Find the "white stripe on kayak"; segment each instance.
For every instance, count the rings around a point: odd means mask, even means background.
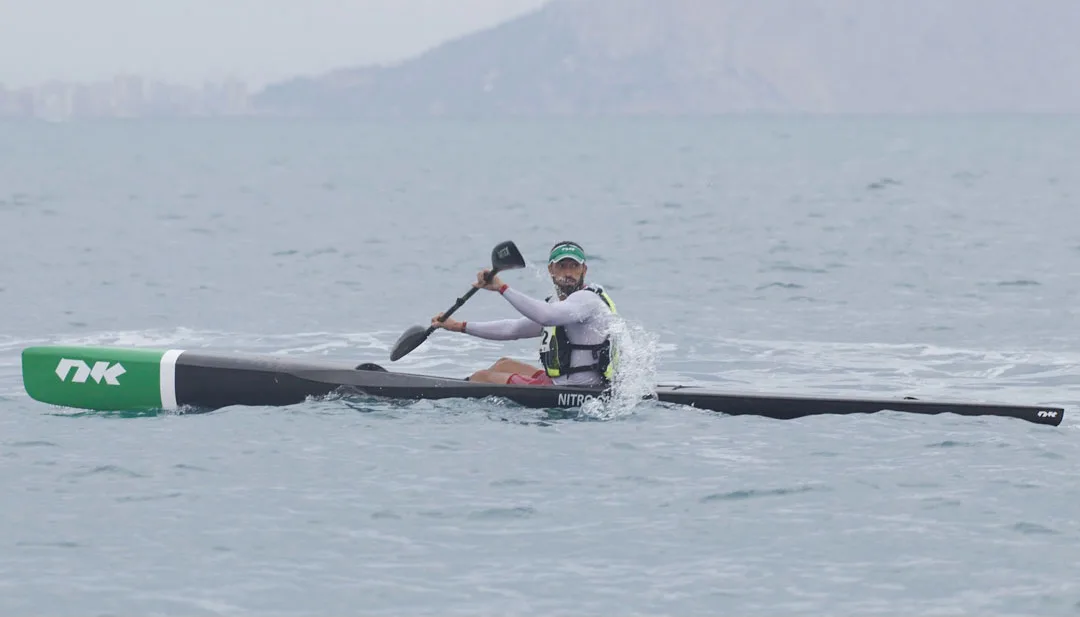
[[[160,361],[160,376],[159,380],[160,388],[160,396],[162,408],[166,410],[173,410],[178,408],[176,397],[175,380],[175,367],[177,359],[184,351],[172,349],[165,352]]]

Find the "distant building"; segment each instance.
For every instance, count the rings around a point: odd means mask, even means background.
[[[12,89],[0,85],[0,118],[33,118],[57,121],[78,118],[122,118],[244,115],[250,112],[250,94],[246,82],[238,79],[228,79],[221,83],[207,82],[200,88],[155,82],[138,75],[122,74],[107,81],[88,83],[72,83],[53,81],[26,88]]]
[[[74,95],[74,86],[60,82],[51,82],[35,89],[33,93],[33,116],[37,118],[55,121],[66,120],[72,118]]]

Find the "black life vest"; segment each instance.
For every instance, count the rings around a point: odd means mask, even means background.
[[[544,327],[540,348],[540,361],[547,375],[551,378],[580,372],[597,371],[605,383],[610,383],[614,375],[618,358],[618,353],[609,336],[600,344],[580,344],[570,341],[565,326]],[[571,352],[577,350],[587,350],[592,352],[593,363],[579,366],[571,366]],[[613,314],[617,314],[615,304],[600,285],[588,285],[583,288],[599,295]],[[545,299],[550,302],[552,297]]]

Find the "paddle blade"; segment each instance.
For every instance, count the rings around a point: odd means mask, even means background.
[[[413,326],[404,332],[395,344],[392,350],[390,357],[391,361],[395,361],[406,355],[423,343],[430,336],[431,329],[420,326]]]
[[[493,247],[491,256],[492,266],[494,270],[501,271],[524,268],[526,265],[524,258],[516,246],[512,241],[505,241]]]

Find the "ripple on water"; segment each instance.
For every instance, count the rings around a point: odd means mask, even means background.
[[[1016,279],[1012,280],[998,281],[996,285],[1000,287],[1030,287],[1042,285],[1038,281],[1031,279]]]
[[[72,480],[101,476],[117,476],[131,478],[145,478],[147,476],[119,466],[113,465],[101,465],[88,470],[72,472],[65,475]]]
[[[1040,524],[1027,522],[1018,522],[1012,526],[1012,529],[1023,534],[1036,535],[1046,534],[1051,535],[1060,535],[1060,532]]]
[[[950,440],[946,440],[944,441],[928,444],[926,448],[946,448],[969,447],[975,447],[982,444],[971,442],[966,442]]]
[[[24,541],[15,542],[17,547],[38,548],[56,548],[69,549],[80,548],[83,546],[79,543],[74,541],[44,541],[40,542]]]
[[[182,497],[185,493],[178,491],[151,494],[143,495],[137,495],[121,496],[114,499],[118,503],[126,503],[147,502],[167,500]]]
[[[774,497],[790,495],[814,491],[829,490],[823,487],[804,486],[802,487],[767,489],[746,489],[727,492],[710,494],[700,499],[701,503],[707,503],[721,501],[731,501],[767,497]]]
[[[530,518],[536,516],[537,512],[535,508],[528,506],[517,506],[515,507],[504,507],[488,508],[471,512],[468,514],[468,518],[474,520],[505,520]]]
[[[540,484],[540,482],[536,480],[513,478],[507,478],[509,479],[498,480],[490,482],[490,486],[495,487],[519,487],[531,485]]]
[[[53,447],[60,447],[55,443],[50,441],[40,440],[32,440],[30,441],[25,441],[11,442],[4,445],[8,447],[19,448]]]

